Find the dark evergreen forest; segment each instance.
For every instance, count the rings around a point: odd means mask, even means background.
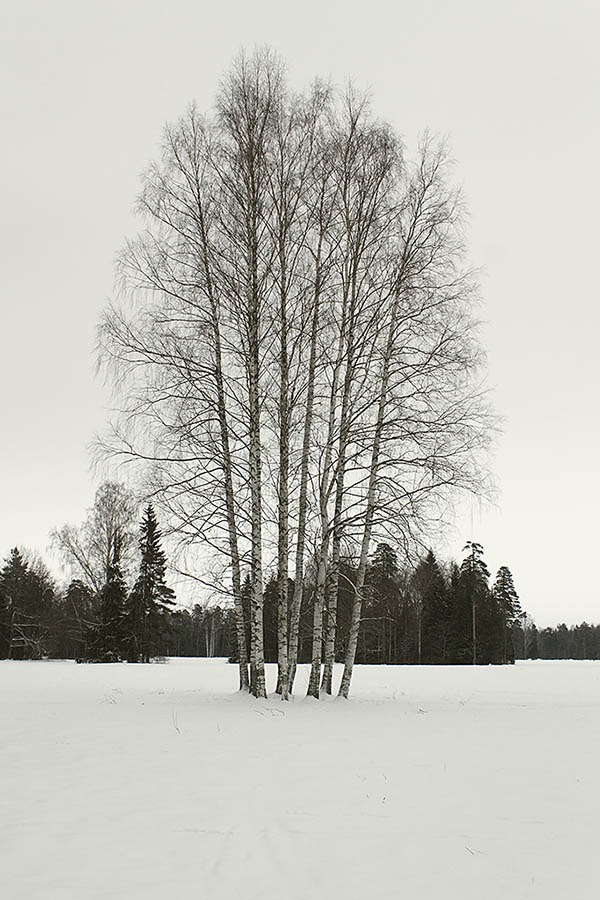
[[[88,661],[144,661],[169,656],[226,657],[236,661],[235,613],[231,605],[195,605],[190,609],[178,608],[166,580],[166,561],[153,508],[147,507],[140,527],[138,575],[129,587],[121,569],[119,541],[114,544],[104,583],[96,592],[78,578],[61,589],[40,559],[13,548],[0,570],[0,658],[25,659],[60,658]],[[395,550],[389,544],[379,544],[370,561],[356,661],[363,664],[506,664],[518,659],[600,659],[600,626],[583,624],[539,630],[522,608],[509,569],[503,566],[492,581],[479,544],[468,543],[462,563],[440,564],[431,550],[413,567],[400,566]],[[352,559],[342,561],[338,590],[336,660],[344,660],[357,568]],[[275,573],[266,585],[264,596],[265,659],[269,662],[277,662],[278,585]],[[302,605],[299,644],[299,661],[310,662],[312,643],[313,591],[306,591]],[[248,575],[242,588],[249,645],[251,585]]]

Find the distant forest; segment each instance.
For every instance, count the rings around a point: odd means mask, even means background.
[[[24,659],[61,658],[85,661],[143,661],[166,656],[225,657],[237,662],[236,613],[231,605],[195,605],[191,610],[177,608],[172,590],[165,583],[166,558],[160,546],[160,534],[152,507],[147,507],[140,529],[140,560],[136,579],[128,586],[120,566],[120,545],[114,546],[104,582],[96,591],[81,578],[61,589],[43,562],[14,548],[0,570],[0,658]],[[502,567],[491,584],[480,545],[469,543],[463,563],[439,564],[431,550],[413,569],[400,567],[394,548],[381,542],[370,560],[357,653],[359,664],[504,664],[519,659],[600,659],[600,626],[583,624],[538,630],[530,617],[522,610],[509,568]],[[353,560],[342,560],[338,590],[336,659],[343,662],[357,569]],[[277,663],[278,631],[278,585],[275,575],[267,582],[264,594],[265,661]],[[312,649],[313,592],[306,592],[300,620],[299,662],[310,662]],[[247,575],[242,590],[249,647],[251,583]],[[476,628],[476,651],[474,659],[473,623]]]

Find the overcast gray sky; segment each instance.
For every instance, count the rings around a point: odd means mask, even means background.
[[[489,381],[506,430],[497,447],[495,470],[501,492],[498,510],[465,509],[445,551],[458,557],[467,538],[483,542],[489,567],[510,566],[524,605],[540,625],[581,621],[600,622],[600,586],[595,570],[600,502],[598,464],[600,364],[597,349],[600,316],[596,278],[600,155],[598,38],[600,19],[596,2],[441,0],[267,2],[263,0],[96,2],[3,0],[0,9],[0,83],[3,135],[0,145],[0,251],[2,258],[0,337],[0,558],[15,544],[46,552],[50,527],[82,520],[96,490],[86,447],[106,419],[104,391],[94,376],[92,349],[99,312],[112,291],[114,258],[125,237],[137,230],[131,212],[141,170],[155,156],[163,124],[178,117],[192,98],[208,110],[219,78],[241,46],[268,43],[287,60],[292,83],[300,87],[319,74],[341,84],[349,76],[372,92],[377,112],[392,122],[411,146],[425,126],[448,135],[471,213],[470,239],[473,261],[484,268],[484,337],[489,355]]]

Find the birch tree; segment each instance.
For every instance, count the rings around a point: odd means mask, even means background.
[[[125,567],[132,566],[135,546],[135,522],[137,515],[138,504],[134,494],[121,483],[108,481],[100,485],[96,492],[93,505],[88,512],[85,522],[80,527],[65,525],[51,532],[52,541],[66,565],[76,572],[95,593],[99,592],[106,583],[117,543],[122,563]]]
[[[397,260],[389,299],[390,314],[378,367],[378,398],[370,442],[360,552],[349,638],[340,695],[348,697],[357,645],[368,556],[376,514],[383,512],[388,521],[406,522],[407,513],[416,520],[430,501],[439,498],[447,488],[481,489],[482,483],[473,455],[489,435],[490,421],[478,391],[474,391],[469,377],[480,364],[479,348],[474,340],[475,324],[472,317],[473,279],[463,264],[463,245],[460,231],[462,210],[459,193],[447,187],[448,163],[444,149],[426,138],[421,147],[419,160],[408,178],[399,218]]]
[[[332,573],[330,589],[328,649],[331,654],[335,626],[333,597],[337,598],[337,575],[343,526],[341,521],[349,447],[353,428],[360,418],[357,413],[369,392],[369,367],[380,318],[381,292],[387,289],[378,283],[378,259],[383,256],[394,214],[393,205],[389,200],[395,169],[399,162],[397,144],[388,128],[372,121],[366,102],[350,91],[345,98],[340,122],[337,128],[336,145],[340,239],[337,266],[339,300],[334,311],[338,323],[337,352],[332,368],[323,467],[319,496],[321,538],[314,612],[312,665],[308,693],[318,698],[321,675],[323,609],[327,580],[329,545],[332,538]],[[330,656],[324,680],[326,689],[330,689],[332,660]],[[334,501],[333,518],[329,508],[330,496]]]
[[[241,599],[241,569],[238,533],[234,458],[241,450],[232,435],[224,357],[228,336],[222,332],[223,300],[219,292],[214,206],[215,183],[211,167],[212,133],[193,107],[176,126],[165,129],[161,162],[148,168],[137,209],[147,222],[147,230],[127,245],[120,259],[120,273],[123,286],[149,298],[138,305],[133,316],[113,306],[104,315],[100,336],[105,363],[110,364],[117,384],[128,374],[121,419],[108,448],[126,459],[140,458],[152,465],[153,491],[163,498],[183,539],[209,541],[219,553],[224,531],[231,565],[232,592],[235,606],[241,689],[248,688],[248,662]],[[202,498],[202,514],[191,514],[196,498]]]
[[[480,358],[472,312],[473,280],[464,269],[460,198],[448,185],[448,165],[442,150],[426,139],[414,166],[404,159],[401,141],[386,123],[375,120],[367,100],[351,89],[341,94],[318,82],[301,95],[289,91],[283,66],[274,54],[267,50],[238,57],[220,85],[214,113],[203,117],[195,107],[164,133],[161,159],[146,171],[138,207],[146,228],[125,247],[120,262],[121,287],[133,304],[113,303],[105,313],[100,333],[101,361],[114,380],[120,396],[120,412],[104,448],[146,468],[149,491],[163,507],[166,530],[177,536],[182,549],[200,547],[221,569],[213,580],[205,570],[194,578],[230,595],[235,611],[241,687],[266,697],[263,624],[265,582],[274,575],[278,592],[278,691],[285,701],[292,690],[298,662],[300,613],[309,599],[312,624],[309,694],[332,693],[337,627],[336,615],[342,550],[356,552],[359,562],[341,694],[348,695],[357,645],[368,556],[373,536],[392,531],[406,543],[427,526],[454,489],[477,490],[482,483],[479,456],[490,428],[482,396],[473,382]],[[250,622],[245,623],[241,584],[249,576]]]
[[[305,422],[305,441],[309,441],[314,393],[314,378],[316,363],[314,341],[318,324],[322,274],[322,233],[315,257],[310,254],[310,232],[314,225],[314,215],[310,207],[313,202],[324,203],[315,186],[316,171],[326,151],[320,122],[327,107],[328,91],[317,84],[306,99],[300,97],[292,98],[287,109],[277,117],[274,135],[274,157],[269,176],[274,214],[272,228],[276,259],[274,274],[278,304],[276,326],[278,333],[278,402],[273,424],[278,435],[277,500],[277,524],[278,544],[277,575],[279,599],[278,654],[278,692],[287,700],[289,685],[289,620],[290,474],[293,433],[297,410],[306,401]],[[306,359],[307,343],[310,347],[308,383],[303,372]],[[312,318],[312,331],[308,332],[306,321]],[[305,506],[305,497],[299,504]]]

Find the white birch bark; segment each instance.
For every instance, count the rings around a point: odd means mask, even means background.
[[[200,234],[207,295],[210,305],[213,330],[215,373],[215,380],[217,395],[217,408],[221,441],[222,465],[225,490],[225,499],[232,577],[232,585],[236,618],[236,634],[239,669],[239,690],[249,690],[248,659],[243,607],[241,593],[241,572],[232,474],[233,470],[229,438],[223,368],[223,361],[218,306],[215,294],[210,261],[210,252],[199,173],[197,170],[195,183],[198,213],[198,221]]]
[[[329,189],[329,170],[322,176],[319,193],[317,226],[318,230],[317,244],[314,256],[314,281],[313,304],[310,331],[310,348],[307,375],[307,390],[306,394],[300,467],[298,510],[298,527],[295,554],[294,590],[292,595],[289,640],[289,689],[292,690],[295,678],[298,655],[299,631],[300,617],[304,591],[304,571],[308,502],[308,493],[315,399],[315,393],[317,388],[318,358],[318,343],[322,319],[321,312],[326,275],[325,271],[331,263],[331,252],[324,249],[327,231],[331,221],[331,205],[327,205],[327,193]]]
[[[358,642],[364,588],[376,501],[377,480],[382,433],[384,428],[387,391],[389,384],[389,366],[391,358],[397,306],[397,299],[389,329],[386,351],[381,378],[381,387],[371,459],[367,492],[365,516],[359,563],[356,579],[352,612],[344,670],[339,692],[340,697],[348,698]]]
[[[151,296],[149,311],[132,324],[122,315],[112,325],[114,359],[132,372],[133,393],[124,413],[131,423],[150,421],[154,447],[144,456],[157,467],[159,488],[184,541],[207,544],[228,564],[236,613],[241,688],[248,682],[241,570],[249,565],[251,590],[251,692],[266,697],[263,624],[264,573],[277,569],[279,689],[285,699],[295,678],[308,546],[316,546],[310,695],[331,691],[336,638],[336,609],[342,549],[359,539],[360,557],[342,692],[347,697],[355,658],[371,536],[386,513],[397,525],[406,506],[415,519],[435,491],[477,479],[467,455],[476,442],[476,397],[472,409],[459,407],[467,393],[459,382],[460,330],[460,277],[453,256],[451,202],[436,192],[436,166],[423,159],[415,183],[404,183],[394,138],[350,92],[337,108],[328,109],[314,163],[315,118],[306,117],[306,135],[293,121],[296,100],[287,96],[280,67],[267,51],[238,60],[219,94],[217,115],[198,153],[198,171],[184,155],[191,131],[176,131],[167,166],[152,169],[146,209],[154,225],[130,253],[132,281]],[[409,276],[400,278],[389,258],[400,227]],[[399,315],[406,316],[407,359],[390,343]],[[291,555],[295,574],[293,597],[287,596]],[[411,218],[421,226],[405,234],[404,223]],[[135,457],[135,433],[124,453]],[[138,372],[152,372],[143,388]],[[418,299],[401,308],[411,290]],[[464,365],[472,364],[465,338]],[[446,298],[451,320],[444,332]]]

